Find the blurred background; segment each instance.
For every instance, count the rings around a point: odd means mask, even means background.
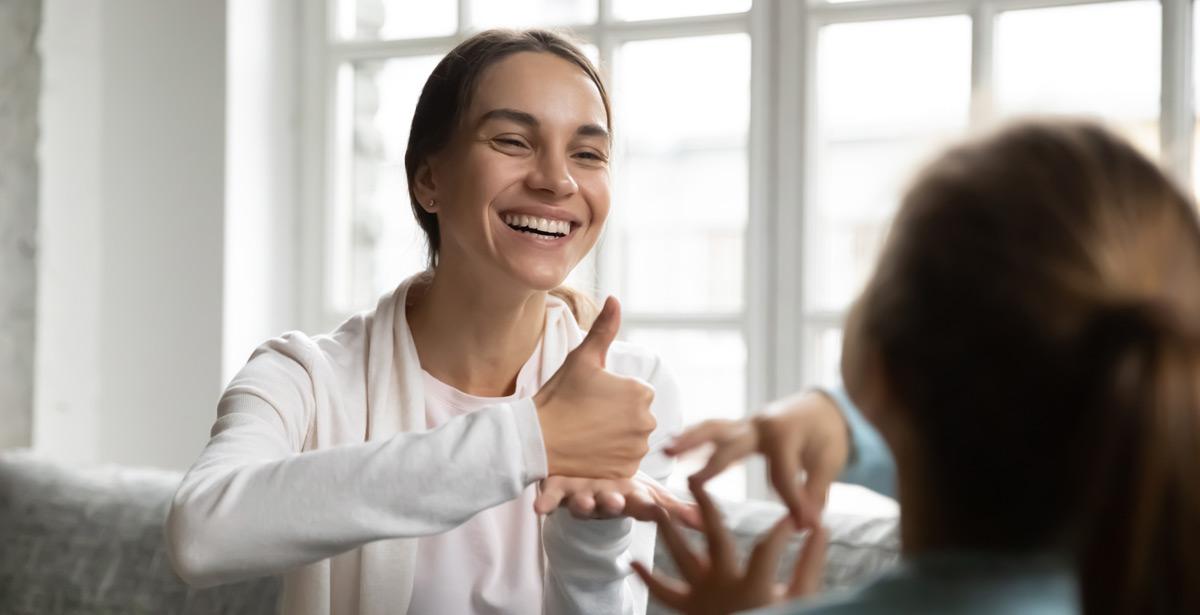
[[[572,274],[571,283],[596,295],[617,294],[626,306],[624,337],[659,351],[681,380],[689,421],[746,415],[770,399],[809,386],[836,382],[843,315],[871,268],[908,175],[940,145],[1021,114],[1080,114],[1102,119],[1123,133],[1190,187],[1195,155],[1196,12],[1189,0],[870,0],[839,2],[765,0],[0,0],[0,448],[30,447],[57,460],[84,465],[115,463],[184,469],[206,441],[220,390],[260,341],[287,330],[327,331],[423,266],[425,248],[410,215],[402,162],[412,110],[424,80],[440,56],[473,31],[496,26],[569,28],[601,67],[615,99],[614,213],[598,251]],[[714,489],[729,498],[766,495],[760,472],[726,472]]]

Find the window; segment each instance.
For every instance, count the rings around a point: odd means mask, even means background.
[[[844,313],[871,271],[905,183],[915,168],[947,142],[1007,117],[1031,113],[1080,113],[1104,119],[1162,161],[1183,181],[1190,181],[1195,138],[1193,32],[1200,24],[1188,0],[667,0],[428,0],[329,0],[305,18],[304,193],[310,196],[303,232],[308,253],[300,271],[307,326],[325,330],[349,313],[371,307],[379,295],[424,265],[424,243],[409,210],[403,159],[411,113],[424,80],[441,56],[470,33],[493,26],[568,27],[600,65],[614,97],[613,215],[596,251],[568,279],[579,289],[620,296],[625,307],[624,337],[657,350],[681,381],[687,418],[737,417],[778,395],[837,379]],[[759,473],[730,471],[714,487],[729,499],[768,493]]]
[[[807,381],[822,382],[836,374],[840,348],[840,328],[846,309],[869,275],[905,183],[916,168],[948,141],[1013,116],[1064,114],[1097,118],[1126,136],[1148,154],[1165,162],[1181,181],[1188,182],[1190,160],[1170,153],[1191,150],[1193,126],[1189,67],[1193,29],[1171,25],[1191,22],[1191,2],[1171,0],[1117,0],[1086,3],[1067,0],[963,0],[956,2],[870,0],[808,4],[809,31],[817,40],[805,68],[813,71],[815,108],[809,118],[814,136],[806,163],[816,172],[806,191],[805,288],[806,337],[800,345]]]

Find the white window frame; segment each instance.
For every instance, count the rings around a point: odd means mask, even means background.
[[[816,40],[819,29],[830,24],[966,14],[972,21],[970,125],[973,129],[992,120],[991,102],[982,93],[991,92],[995,16],[1002,11],[1123,1],[1119,0],[867,0],[839,4],[809,3],[803,0],[755,0],[749,13],[623,22],[614,19],[611,0],[599,0],[597,23],[572,29],[579,38],[596,45],[604,72],[613,65],[615,49],[629,41],[745,32],[751,36],[751,115],[748,139],[749,207],[745,242],[743,312],[730,315],[628,314],[624,321],[630,327],[742,330],[747,346],[746,407],[751,413],[770,400],[815,384],[816,330],[840,327],[845,312],[808,310],[804,295],[803,256],[806,218],[812,205],[810,152],[814,150]],[[458,0],[458,30],[451,36],[392,41],[338,41],[334,31],[334,0],[303,3],[299,46],[301,53],[301,213],[298,233],[301,247],[297,273],[300,314],[304,327],[323,331],[341,317],[327,308],[326,289],[333,263],[327,258],[344,216],[328,204],[345,204],[330,178],[336,176],[336,148],[331,144],[347,130],[336,125],[337,67],[347,60],[442,53],[471,34],[468,0]],[[1161,0],[1163,25],[1160,130],[1163,165],[1184,185],[1190,185],[1195,120],[1192,65],[1194,37],[1191,0]],[[748,496],[765,497],[770,493],[756,461],[748,467]],[[603,259],[596,259],[599,279],[605,282]]]
[[[780,26],[778,32],[804,32],[802,40],[778,44],[780,63],[802,67],[795,84],[785,75],[780,76],[779,108],[785,110],[775,118],[781,134],[791,134],[776,146],[779,164],[809,171],[813,168],[807,157],[814,148],[816,42],[820,28],[833,24],[961,15],[972,19],[970,131],[993,121],[993,65],[996,16],[1004,11],[1120,2],[1125,0],[870,0],[833,4],[780,1],[772,4],[781,12],[770,20]],[[1193,71],[1193,6],[1191,0],[1162,0],[1162,48],[1160,114],[1161,161],[1166,169],[1184,186],[1191,186],[1191,163],[1195,124]],[[811,384],[816,376],[804,358],[813,356],[815,340],[805,339],[806,332],[787,329],[787,312],[775,325],[790,336],[775,357],[775,371],[780,394]],[[778,203],[803,203],[802,212],[774,226],[781,233],[803,238],[804,215],[812,206],[814,195],[804,189],[803,177],[788,178],[776,172]],[[780,309],[804,304],[802,276],[778,278],[776,304]],[[804,310],[802,330],[838,326],[844,320],[845,312]],[[778,262],[802,262],[801,246],[785,254],[787,236],[776,236]],[[801,118],[799,126],[790,126],[792,118]],[[803,353],[792,353],[793,348],[801,348]],[[789,296],[795,299],[779,301]]]

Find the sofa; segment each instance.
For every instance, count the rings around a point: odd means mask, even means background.
[[[275,577],[204,589],[191,589],[174,574],[166,557],[162,526],[170,499],[182,475],[169,471],[114,467],[77,469],[55,464],[27,451],[0,452],[0,615],[109,613],[118,614],[273,614],[280,583]],[[829,589],[856,585],[894,564],[899,553],[896,503],[857,487],[836,484],[824,519],[831,536],[824,581]],[[722,504],[726,521],[743,553],[784,511],[775,502],[749,501]],[[676,570],[660,542],[653,565],[671,574]],[[794,539],[779,574],[787,575],[801,539]],[[652,602],[649,614],[668,612]]]

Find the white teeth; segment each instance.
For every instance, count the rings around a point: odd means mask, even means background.
[[[554,233],[562,235],[566,235],[570,233],[571,227],[571,223],[564,220],[557,220],[533,216],[514,214],[504,214],[502,218],[505,223],[511,226],[532,229],[545,233]]]

